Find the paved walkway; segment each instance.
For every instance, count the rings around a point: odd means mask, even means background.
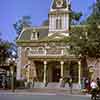
[[[57,88],[53,89],[49,88],[40,88],[42,89],[38,88],[35,88],[27,90],[30,92],[34,92],[47,93],[56,93],[69,94],[71,93],[71,90],[66,89],[62,88]],[[72,94],[81,94],[80,90],[72,90]]]
[[[57,89],[45,88],[33,88],[31,89],[16,89],[15,92],[13,92],[10,90],[0,90],[0,94],[2,95],[3,94],[17,94],[20,95],[20,94],[24,95],[22,94],[27,95],[82,95],[80,96],[85,95],[87,94],[83,94],[80,90],[72,90],[72,94],[70,90],[67,90],[62,88],[58,89],[57,87]]]

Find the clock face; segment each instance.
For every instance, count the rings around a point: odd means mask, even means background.
[[[58,8],[62,7],[63,3],[63,0],[57,0],[56,3],[56,7],[58,7]]]

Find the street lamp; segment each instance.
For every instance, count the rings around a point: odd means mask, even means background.
[[[15,88],[14,85],[15,87],[14,82],[15,84],[14,79],[15,77],[14,76],[15,72],[14,74],[15,68],[15,58],[9,58],[10,67],[11,75],[11,89],[13,93],[15,90]]]

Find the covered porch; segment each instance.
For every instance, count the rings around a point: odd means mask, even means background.
[[[54,58],[45,58],[41,57],[43,58],[29,58],[29,66],[27,67],[27,71],[28,70],[26,75],[27,79],[28,82],[33,80],[34,82],[34,87],[43,88],[41,87],[56,88],[60,88],[59,84],[60,80],[60,78],[65,78],[63,79],[67,80],[67,78],[71,77],[73,81],[73,87],[76,88],[80,88],[81,82],[81,63],[79,58],[64,58],[66,57],[62,58],[58,58],[60,57]],[[66,80],[65,86],[63,88],[65,87],[66,88],[68,87],[68,83]]]

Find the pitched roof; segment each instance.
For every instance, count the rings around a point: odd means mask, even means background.
[[[56,33],[51,36],[48,36],[48,29],[49,31],[48,26],[42,26],[40,27],[32,27],[24,28],[21,33],[18,39],[17,38],[17,42],[23,42],[21,41],[25,42],[23,41],[36,42],[43,42],[43,41],[45,42],[48,41],[46,42],[51,41],[61,41],[66,37],[60,33]],[[31,37],[33,32],[39,32],[39,39],[37,40],[31,40]],[[74,29],[75,30],[77,28],[85,28],[88,26],[84,25],[72,25],[71,28],[72,33]]]
[[[66,37],[60,33],[56,33],[50,36],[45,36],[45,37],[40,40],[42,41],[49,41],[47,42],[52,41],[61,41]]]
[[[48,27],[30,27],[23,29],[17,40],[18,41],[22,40],[20,41],[27,40],[31,40],[32,33],[34,32],[38,32],[39,34],[39,39],[43,38],[43,37],[48,35]]]

